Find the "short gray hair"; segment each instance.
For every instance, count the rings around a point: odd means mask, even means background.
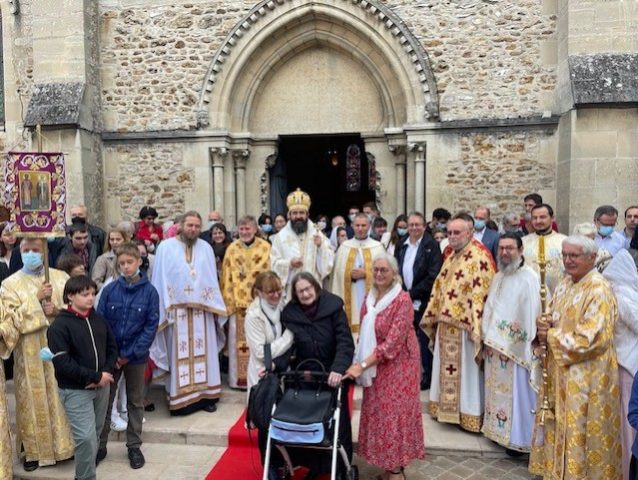
[[[577,224],[573,230],[573,235],[578,235],[591,236],[597,234],[597,229],[595,225],[591,223],[587,222],[585,223]]]
[[[603,205],[598,207],[595,211],[594,216],[594,221],[598,221],[602,215],[605,215],[618,216],[618,210],[614,207],[610,205]]]
[[[566,237],[563,241],[562,245],[568,245],[576,247],[581,247],[584,254],[596,254],[598,251],[598,246],[593,239],[580,234],[577,234]]]
[[[520,217],[517,213],[513,212],[508,212],[504,214],[503,218],[503,222],[504,224],[513,222],[514,221],[518,218],[520,218]]]

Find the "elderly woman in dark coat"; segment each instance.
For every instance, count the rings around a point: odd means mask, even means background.
[[[343,301],[338,297],[322,289],[316,279],[309,272],[301,272],[293,278],[291,286],[292,299],[282,312],[281,319],[284,324],[294,335],[291,362],[293,368],[302,361],[308,359],[316,359],[322,362],[329,374],[328,383],[331,387],[338,387],[345,372],[352,363],[354,351],[354,344],[351,331],[343,307]],[[347,387],[343,387],[339,438],[350,459],[352,459],[352,436],[347,391]],[[311,468],[310,476],[317,473],[324,473],[330,471],[330,456],[311,452],[314,458],[298,462]]]

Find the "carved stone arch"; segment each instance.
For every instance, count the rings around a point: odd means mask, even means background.
[[[254,99],[260,85],[291,57],[307,49],[319,46],[333,49],[343,55],[347,55],[364,68],[378,91],[384,114],[385,128],[438,119],[438,97],[435,80],[426,54],[420,43],[398,16],[387,7],[374,0],[318,0],[303,2],[288,0],[263,0],[256,5],[230,32],[215,55],[206,75],[198,103],[198,119],[200,127],[237,130],[246,129]]]

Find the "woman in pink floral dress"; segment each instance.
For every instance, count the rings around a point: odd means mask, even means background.
[[[409,294],[402,290],[396,259],[385,253],[375,257],[373,264],[373,287],[367,297],[361,312],[361,331],[353,365],[348,369],[346,376],[357,380],[364,388],[360,422],[358,455],[362,457],[369,463],[384,469],[383,480],[405,480],[404,468],[414,459],[423,459],[425,455],[420,399],[420,357],[419,348],[413,325],[413,308]]]

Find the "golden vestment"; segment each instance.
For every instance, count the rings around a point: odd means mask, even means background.
[[[17,430],[16,443],[17,451],[22,453],[27,461],[38,461],[41,466],[52,465],[59,461],[72,457],[74,452],[74,444],[63,406],[59,399],[57,382],[55,378],[53,363],[40,360],[39,353],[42,348],[47,346],[46,331],[52,318],[46,317],[37,298],[37,291],[44,280],[44,275],[29,275],[21,270],[6,279],[0,288],[0,299],[4,308],[4,314],[0,322],[0,356],[6,359],[13,350],[14,356],[14,378],[16,405],[16,422]],[[58,309],[64,308],[62,297],[65,283],[69,277],[64,272],[50,268],[50,282],[53,288],[52,301]]]
[[[433,372],[429,406],[431,415],[439,421],[459,424],[466,430],[477,432],[481,429],[483,402],[480,391],[481,375],[479,368],[481,360],[481,320],[491,281],[495,273],[495,266],[491,254],[482,243],[473,239],[460,252],[454,252],[449,246],[444,253],[445,259],[440,272],[435,281],[427,309],[421,322],[430,340],[430,348],[434,350]],[[462,374],[476,384],[462,388]],[[463,403],[472,405],[471,410],[461,411],[461,397],[465,399]]]
[[[256,236],[253,243],[247,247],[241,240],[234,241],[228,248],[224,257],[221,276],[221,289],[229,320],[229,339],[228,343],[229,357],[229,385],[234,388],[247,388],[247,371],[250,354],[249,348],[245,335],[244,323],[246,314],[246,310],[252,301],[252,295],[251,291],[256,278],[260,273],[270,270],[270,243]]]
[[[545,427],[535,426],[535,437],[529,468],[532,473],[553,480],[612,480],[621,479],[620,409],[618,368],[614,343],[614,325],[618,317],[617,303],[609,284],[597,271],[593,270],[575,284],[568,275],[557,285],[551,305],[553,327],[548,331],[548,354],[549,364],[548,395],[556,419],[546,419]],[[543,394],[542,387],[538,397],[541,403]]]

